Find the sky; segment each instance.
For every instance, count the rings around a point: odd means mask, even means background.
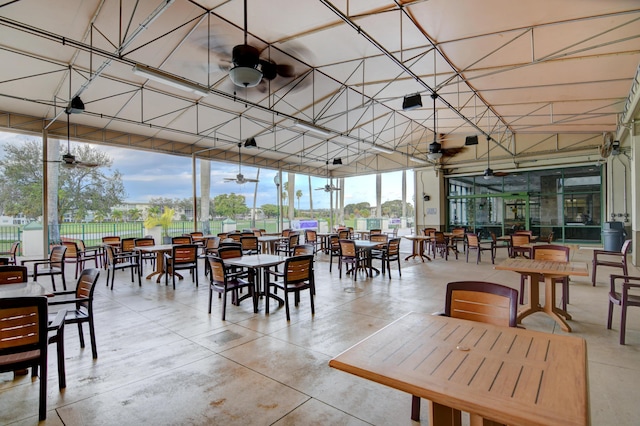
[[[126,194],[125,201],[133,203],[146,203],[152,198],[161,197],[175,199],[191,198],[192,194],[192,163],[191,158],[102,145],[92,145],[97,149],[108,154],[113,160],[113,170],[118,170],[122,175]],[[224,178],[234,178],[238,171],[238,164],[218,162],[211,162],[211,199],[220,194],[233,193],[244,195],[248,206],[251,206],[255,188],[253,182],[241,185],[234,182],[224,182]],[[346,179],[344,205],[368,201],[372,207],[376,204],[375,191],[375,175],[364,175]],[[256,206],[277,203],[274,179],[276,170],[260,169]],[[401,199],[401,172],[383,174],[382,183],[382,202]],[[312,177],[313,199],[314,209],[329,208],[329,194],[315,189],[322,187],[327,183],[326,178]],[[307,176],[296,175],[296,188],[303,192],[299,205],[301,209],[309,209],[309,189]],[[36,139],[31,137],[0,132],[0,156],[4,156],[6,143],[19,143],[27,139]],[[408,171],[407,176],[408,195],[406,200],[413,204],[413,173]],[[258,169],[243,165],[242,172],[246,178],[256,178]],[[196,178],[199,183],[200,171],[200,161],[196,161]],[[287,173],[283,173],[283,181],[287,181]],[[199,184],[197,184],[197,196],[200,196]],[[298,200],[294,199],[295,207],[298,208]]]

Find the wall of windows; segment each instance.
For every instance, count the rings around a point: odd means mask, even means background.
[[[462,226],[488,237],[492,231],[498,236],[511,234],[515,230],[525,229],[533,231],[534,235],[546,236],[553,232],[555,240],[570,242],[599,242],[601,238],[601,228],[603,219],[602,166],[583,166],[570,168],[511,173],[486,179],[482,176],[456,177],[448,178],[448,228]]]

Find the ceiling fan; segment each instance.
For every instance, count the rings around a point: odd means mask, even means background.
[[[241,148],[242,144],[238,142],[239,156],[239,169],[238,173],[235,178],[224,178],[225,183],[226,182],[236,182],[237,184],[254,183],[259,182],[259,180],[257,179],[245,178],[241,171],[242,160],[241,153]]]
[[[99,166],[99,163],[85,162],[76,159],[76,157],[71,153],[70,146],[70,114],[81,114],[86,110],[83,102],[79,96],[71,97],[71,68],[70,66],[69,81],[69,98],[71,99],[64,111],[65,111],[67,118],[67,152],[62,156],[61,160],[51,161],[52,162],[61,162],[63,167],[68,168],[82,167],[83,168],[94,168]]]
[[[436,162],[444,157],[451,157],[465,150],[465,146],[460,147],[443,148],[441,143],[437,140],[444,141],[446,135],[442,133],[438,134],[436,128],[437,124],[436,109],[436,100],[438,96],[435,92],[430,95],[433,100],[433,119],[434,123],[433,126],[434,138],[433,142],[429,144],[427,156],[430,161]]]
[[[487,135],[487,167],[484,171],[483,177],[487,180],[490,179],[495,176],[496,177],[501,177],[506,176],[509,174],[505,172],[493,171],[490,166],[490,143],[491,137]]]
[[[327,185],[326,183],[323,187],[317,188],[315,189],[317,190],[322,190],[325,192],[341,191],[341,188],[334,186],[334,185],[329,179],[329,162],[327,159],[326,163],[327,173],[326,171],[327,177]]]
[[[293,65],[278,63],[269,57],[261,57],[261,51],[256,47],[248,44],[247,7],[247,0],[244,0],[244,43],[234,46],[230,53],[227,46],[219,40],[224,34],[213,40],[209,37],[199,40],[198,43],[210,49],[217,60],[217,64],[220,70],[227,71],[230,80],[237,87],[249,88],[259,86],[259,90],[266,91],[267,83],[278,78],[293,80],[303,74],[298,72]]]

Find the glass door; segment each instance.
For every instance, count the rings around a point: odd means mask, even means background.
[[[530,213],[529,206],[529,196],[525,194],[520,194],[516,196],[507,196],[503,198],[504,228],[504,234],[507,235],[511,234],[515,231],[520,230],[526,230],[530,229],[529,224]]]

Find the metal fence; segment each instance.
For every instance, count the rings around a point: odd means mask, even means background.
[[[22,228],[17,225],[7,225],[5,226],[0,226],[0,252],[8,252],[10,249],[13,242],[17,241],[21,241],[22,237]]]

